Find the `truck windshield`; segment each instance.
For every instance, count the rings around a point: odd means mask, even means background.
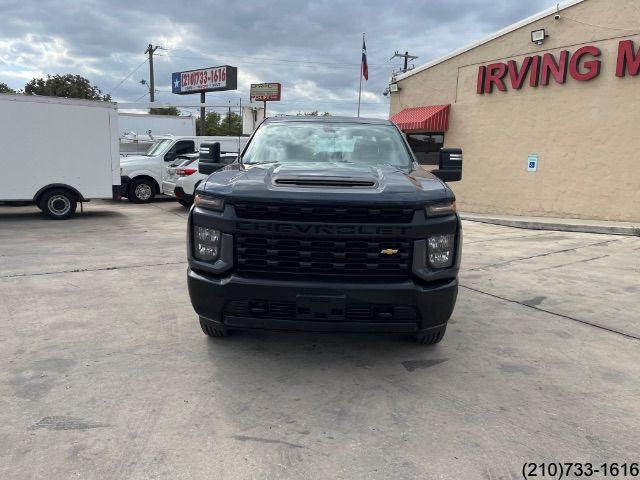
[[[148,156],[154,156],[162,154],[164,149],[166,149],[168,146],[172,141],[171,139],[164,139],[156,142],[148,149],[145,155]]]
[[[265,125],[259,128],[242,158],[244,164],[317,162],[363,164],[374,166],[388,165],[403,169],[411,168],[412,160],[397,129],[390,125],[380,125],[352,123],[306,122],[284,122]]]

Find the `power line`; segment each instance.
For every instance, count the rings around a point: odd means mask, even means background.
[[[632,29],[610,26],[594,24],[582,21],[569,17],[562,15],[560,20],[569,20],[583,25],[588,26],[605,29],[621,31],[637,32],[640,30],[637,28]]]
[[[147,95],[147,93],[145,93],[143,94],[135,100],[133,100],[135,101],[131,103],[133,103],[137,102]]]
[[[187,59],[192,58],[204,58],[225,57],[230,58],[256,60],[260,62],[275,63],[293,63],[309,65],[322,65],[338,67],[360,68],[360,64],[342,63],[307,60],[297,60],[276,58],[264,57],[257,57],[240,55],[218,54],[213,55],[201,54],[190,52],[190,56],[185,56],[178,53],[178,55],[171,54],[166,56],[171,56],[177,58],[183,58]],[[369,64],[369,66],[384,67],[392,66],[391,62],[377,64],[375,63]],[[180,50],[175,50],[165,49],[168,51],[178,51]]]
[[[111,89],[109,93],[112,94],[129,78],[147,62],[147,58],[145,58],[145,60],[141,63],[133,70],[120,81],[115,87]]]

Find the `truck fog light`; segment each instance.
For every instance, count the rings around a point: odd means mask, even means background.
[[[443,268],[451,266],[453,261],[454,238],[453,234],[434,236],[428,238],[428,264],[433,268]]]
[[[194,255],[197,259],[205,261],[212,261],[217,259],[219,255],[220,239],[220,231],[206,227],[194,226],[194,242],[195,246]]]

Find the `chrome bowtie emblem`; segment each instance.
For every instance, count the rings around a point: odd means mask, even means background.
[[[387,248],[389,249],[385,249],[381,250],[380,254],[389,255],[393,255],[398,253],[398,249]]]

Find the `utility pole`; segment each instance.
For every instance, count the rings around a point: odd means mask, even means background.
[[[160,47],[151,45],[150,43],[144,53],[149,55],[150,80],[149,82],[150,90],[150,102],[154,102],[155,85],[154,78],[153,55],[155,51]]]
[[[404,54],[400,54],[397,50],[392,57],[391,58],[391,59],[396,58],[404,58],[404,66],[402,70],[402,74],[408,71],[409,70],[408,65],[408,61],[417,59],[420,57],[411,55],[406,50]]]
[[[204,136],[206,135],[206,131],[205,124],[206,116],[205,107],[201,105],[200,112],[200,136]],[[200,100],[202,105],[206,103],[206,95],[204,91],[202,91],[200,96]]]

